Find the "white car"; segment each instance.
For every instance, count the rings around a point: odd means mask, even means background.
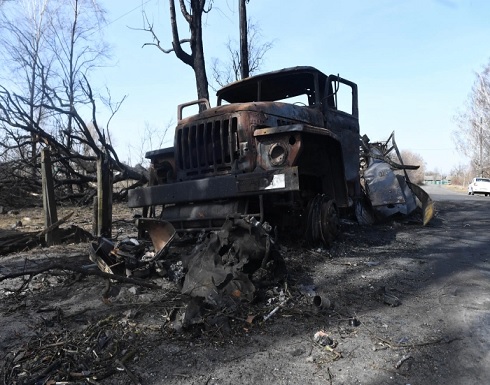
[[[473,178],[472,182],[469,184],[468,189],[468,193],[469,195],[480,194],[485,194],[487,197],[490,193],[490,179],[488,178],[483,178],[475,177],[477,178]]]

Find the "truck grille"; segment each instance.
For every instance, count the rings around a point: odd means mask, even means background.
[[[223,120],[218,120],[184,126],[177,132],[175,148],[178,172],[178,177],[183,178],[191,176],[197,176],[215,173],[221,173],[230,170],[236,157],[237,145],[237,117],[233,117]]]

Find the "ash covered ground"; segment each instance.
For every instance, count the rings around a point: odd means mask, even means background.
[[[166,278],[147,278],[161,288],[151,289],[128,283],[112,282],[98,276],[60,269],[9,279],[2,278],[14,272],[39,269],[54,262],[78,267],[90,264],[87,243],[38,248],[0,257],[0,328],[0,384],[243,384],[247,383],[298,384],[483,384],[490,380],[490,298],[490,268],[487,236],[490,222],[480,220],[482,212],[489,216],[490,202],[482,197],[469,197],[463,201],[449,198],[436,202],[437,216],[426,228],[413,220],[394,220],[377,226],[361,226],[344,220],[340,238],[328,249],[310,248],[283,240],[276,244],[288,270],[285,278],[260,288],[252,302],[236,301],[230,307],[208,308],[185,327],[175,322],[189,302],[175,282]],[[114,209],[115,232],[122,236],[135,231],[130,220],[133,214],[122,205]],[[2,216],[2,229],[22,218],[28,228],[39,226],[40,210],[30,210],[11,216]],[[193,245],[188,242],[175,242],[169,249],[168,259],[191,253]],[[75,225],[91,228],[90,212],[78,211],[72,220]]]

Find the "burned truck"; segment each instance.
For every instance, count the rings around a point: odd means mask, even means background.
[[[254,218],[258,223],[266,222],[283,233],[298,235],[312,244],[330,244],[339,231],[339,215],[349,215],[364,196],[359,174],[360,156],[360,137],[357,84],[336,75],[326,75],[313,67],[301,66],[258,75],[229,84],[217,92],[217,107],[211,107],[208,100],[202,99],[178,106],[178,118],[173,147],[150,151],[145,156],[151,160],[149,185],[129,192],[129,207],[144,207],[144,216],[156,217],[171,223],[178,232],[219,229],[228,217]],[[199,113],[184,118],[184,111],[192,106],[199,107]]]

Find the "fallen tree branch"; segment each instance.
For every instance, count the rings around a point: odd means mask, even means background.
[[[110,279],[125,283],[135,284],[136,285],[152,289],[160,289],[161,287],[155,284],[147,282],[143,280],[135,278],[131,278],[103,272],[99,270],[90,270],[86,268],[82,267],[74,266],[69,266],[65,264],[59,263],[54,263],[37,269],[25,270],[18,272],[13,273],[0,276],[0,282],[9,279],[17,278],[25,275],[34,276],[46,272],[50,270],[66,270],[87,275],[92,275]]]
[[[59,220],[49,226],[37,234],[37,237],[40,237],[50,232],[64,223],[69,219],[71,218],[71,217],[74,213],[74,211],[71,212]]]
[[[115,367],[105,372],[98,374],[95,375],[94,378],[97,382],[98,381],[102,380],[118,372],[117,368]],[[117,363],[118,362],[124,364],[129,360],[136,354],[136,350],[132,350],[127,353],[120,359],[116,361],[116,365]]]

